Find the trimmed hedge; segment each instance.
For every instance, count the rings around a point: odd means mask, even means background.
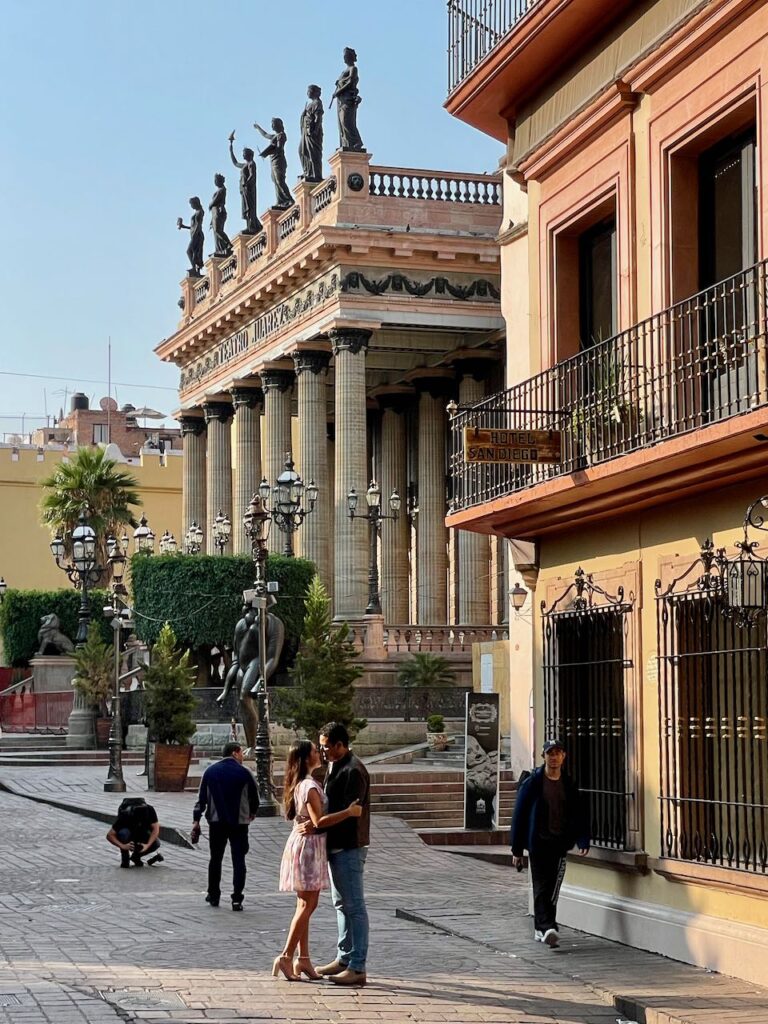
[[[12,666],[25,666],[38,650],[38,633],[42,616],[55,613],[59,618],[61,631],[74,642],[77,632],[81,594],[73,588],[50,591],[8,590],[0,607],[0,632],[2,636],[5,659]],[[112,642],[112,630],[109,623],[103,616],[102,609],[110,600],[109,594],[102,590],[94,590],[89,593],[92,620],[100,625],[102,637],[107,644]]]
[[[206,645],[231,645],[242,606],[242,592],[253,585],[254,567],[250,558],[243,556],[174,555],[148,557],[136,554],[131,561],[131,584],[136,615],[136,632],[139,638],[150,643],[155,643],[165,621],[171,623],[180,646],[194,649]],[[267,580],[277,580],[279,584],[278,600],[272,611],[282,619],[286,628],[286,649],[296,651],[302,633],[304,617],[304,598],[315,570],[311,561],[271,554],[267,561]]]

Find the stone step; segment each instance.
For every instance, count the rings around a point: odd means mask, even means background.
[[[463,799],[457,798],[455,799],[446,799],[425,801],[416,799],[399,802],[395,805],[371,803],[371,812],[400,816],[406,813],[432,811],[453,811],[457,810],[463,813]]]

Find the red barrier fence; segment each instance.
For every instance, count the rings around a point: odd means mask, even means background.
[[[0,726],[3,732],[14,733],[36,732],[65,733],[73,703],[73,693],[66,692],[44,693],[37,694],[29,691],[15,691],[9,694],[0,693]]]

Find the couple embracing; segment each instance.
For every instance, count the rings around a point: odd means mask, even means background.
[[[297,903],[284,948],[273,964],[273,975],[282,974],[288,981],[298,981],[304,975],[311,980],[326,978],[339,985],[365,986],[369,926],[364,896],[363,877],[369,842],[370,806],[368,773],[361,761],[349,750],[349,736],[344,724],[330,723],[319,732],[319,748],[309,740],[296,741],[289,750],[284,781],[284,803],[286,818],[294,823],[283,853],[279,890],[296,892]],[[309,951],[309,925],[321,891],[330,885],[333,903],[337,913],[338,935],[337,955],[331,963],[315,968],[312,964]],[[324,789],[311,775],[324,761],[328,766]]]

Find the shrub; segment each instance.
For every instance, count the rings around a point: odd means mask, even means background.
[[[428,732],[433,733],[443,733],[445,728],[444,716],[437,714],[433,714],[428,717],[426,723]]]
[[[193,692],[195,672],[190,668],[190,656],[188,651],[181,653],[177,648],[177,638],[169,624],[165,623],[159,631],[158,639],[152,648],[149,667],[146,671],[144,682],[146,717],[149,734],[157,743],[185,745],[189,743],[196,729],[192,714],[197,702]]]
[[[114,647],[106,644],[102,638],[100,625],[93,620],[89,627],[86,643],[75,652],[76,672],[73,681],[75,688],[88,702],[91,706],[97,706],[101,709],[112,692],[114,681]]]
[[[205,645],[230,646],[242,606],[242,592],[253,585],[254,567],[250,557],[190,555],[149,556],[135,555],[131,561],[131,584],[136,614],[136,632],[139,638],[149,643],[157,642],[163,623],[171,623],[180,646],[194,649]],[[303,559],[271,555],[267,561],[267,579],[279,581],[278,603],[271,609],[286,625],[286,647],[291,657],[298,647],[304,620],[304,595],[315,571],[312,563]]]
[[[25,666],[39,649],[38,634],[42,617],[49,614],[55,614],[59,617],[61,631],[72,640],[76,637],[81,596],[74,588],[47,591],[25,590],[8,590],[0,607],[0,630],[6,662],[13,666]],[[112,638],[112,631],[108,622],[103,616],[102,609],[110,600],[108,594],[100,589],[89,592],[89,601],[93,623],[98,625],[102,640],[108,644]]]

